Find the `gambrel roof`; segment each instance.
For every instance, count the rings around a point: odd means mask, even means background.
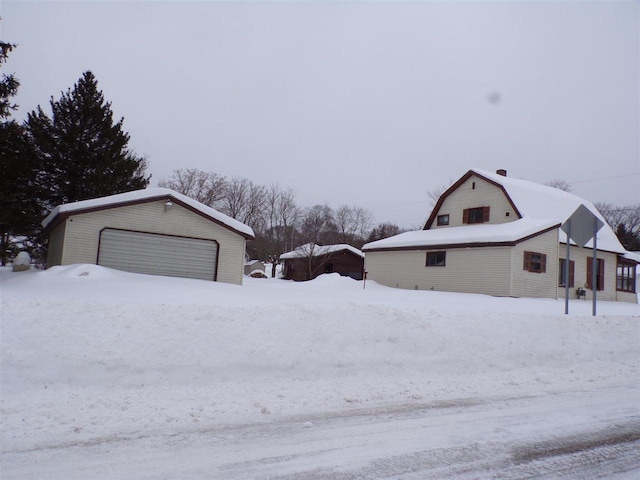
[[[559,189],[523,180],[511,178],[484,170],[475,168],[470,170],[441,195],[422,231],[410,232],[364,245],[363,250],[398,248],[416,246],[421,247],[464,244],[503,243],[516,242],[537,234],[543,233],[552,226],[561,226],[582,204],[605,224],[598,233],[597,242],[597,249],[622,254],[626,251],[604,218],[591,202]],[[475,176],[501,189],[519,220],[502,224],[483,224],[431,229],[440,209],[446,198],[454,192],[470,178]],[[566,244],[566,234],[559,229],[559,241]],[[589,242],[585,247],[592,248],[593,243]]]

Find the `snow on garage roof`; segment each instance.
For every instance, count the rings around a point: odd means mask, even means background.
[[[217,223],[227,227],[248,238],[254,238],[254,232],[250,227],[208,206],[175,191],[164,188],[148,188],[99,198],[80,201],[57,206],[52,211],[41,223],[42,227],[46,229],[53,222],[56,217],[79,213],[87,211],[97,210],[162,199],[170,199],[194,210]]]

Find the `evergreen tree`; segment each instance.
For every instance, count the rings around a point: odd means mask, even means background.
[[[15,254],[17,248],[23,249],[38,234],[42,211],[38,207],[35,181],[38,169],[29,161],[25,129],[10,116],[17,108],[11,98],[16,95],[20,84],[14,74],[3,74],[0,80],[0,264],[6,265],[7,260]],[[15,45],[0,41],[0,65],[4,64]]]
[[[122,130],[123,119],[114,123],[110,102],[105,102],[103,94],[97,87],[97,81],[91,72],[87,70],[74,86],[61,96],[59,100],[50,99],[52,118],[44,113],[40,106],[28,115],[26,125],[30,142],[35,158],[35,163],[41,166],[39,181],[45,194],[41,197],[42,205],[47,211],[60,204],[142,189],[148,185],[150,176],[144,176],[148,161],[143,157],[138,157],[128,149],[129,135]]]

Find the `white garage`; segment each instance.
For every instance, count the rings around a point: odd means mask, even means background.
[[[131,192],[57,206],[42,224],[49,236],[47,267],[80,263],[92,263],[129,272],[210,280],[241,284],[242,280],[246,240],[254,238],[251,228],[211,208],[185,196],[167,189],[156,188]]]

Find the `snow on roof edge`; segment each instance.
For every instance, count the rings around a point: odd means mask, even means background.
[[[281,254],[279,259],[290,259],[307,257],[312,248],[313,251],[313,256],[318,256],[337,252],[343,250],[347,250],[363,258],[364,258],[364,253],[360,250],[348,244],[339,244],[322,246],[311,243],[301,245],[292,251]]]
[[[137,190],[114,195],[64,204],[56,206],[46,218],[41,223],[42,227],[46,228],[58,215],[66,213],[81,212],[89,209],[107,207],[111,206],[115,207],[121,204],[145,200],[152,200],[164,197],[169,197],[190,206],[206,216],[242,234],[251,238],[256,238],[252,228],[208,206],[177,192],[166,188],[157,187],[140,190]]]
[[[363,251],[379,249],[390,249],[412,247],[426,247],[444,245],[458,245],[488,243],[515,242],[529,236],[538,234],[560,225],[555,219],[540,220],[522,219],[512,222],[499,224],[482,224],[405,232],[389,238],[368,243],[363,246]]]

